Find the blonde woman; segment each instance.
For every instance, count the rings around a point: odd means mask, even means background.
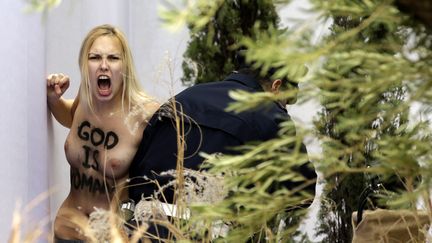
[[[94,28],[87,35],[82,44],[79,57],[79,65],[81,73],[81,81],[78,95],[75,100],[68,100],[61,97],[69,86],[69,77],[62,74],[52,74],[47,77],[47,99],[49,108],[57,120],[63,125],[70,128],[64,147],[67,160],[70,166],[70,192],[58,211],[54,224],[55,242],[79,242],[87,239],[79,230],[76,222],[86,222],[89,216],[96,208],[109,209],[113,203],[127,199],[127,190],[122,190],[128,177],[128,170],[142,137],[147,121],[158,107],[158,103],[149,98],[143,91],[137,79],[130,49],[123,33],[118,29],[109,25],[102,25]]]

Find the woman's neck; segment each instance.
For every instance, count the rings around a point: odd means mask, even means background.
[[[123,102],[120,100],[116,100],[118,101],[98,102],[97,101],[93,103],[93,111],[96,116],[101,117],[107,117],[115,115],[121,115],[125,113],[128,108],[128,103],[126,100]]]

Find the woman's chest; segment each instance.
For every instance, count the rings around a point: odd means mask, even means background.
[[[105,122],[82,118],[74,121],[65,143],[65,151],[68,162],[73,167],[84,171],[90,174],[102,174],[107,177],[116,178],[127,176],[129,166],[135,154],[140,138],[139,134],[133,134],[121,126],[121,122],[113,120]]]

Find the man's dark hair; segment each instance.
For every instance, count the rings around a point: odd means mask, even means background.
[[[251,75],[255,77],[259,81],[260,85],[264,87],[270,85],[274,80],[278,79],[282,79],[282,88],[287,89],[298,88],[298,82],[288,79],[286,76],[282,77],[276,77],[275,75],[279,68],[277,67],[273,67],[264,72],[261,68],[254,68],[254,63],[247,63],[245,59],[245,55],[246,49],[239,49],[236,54],[237,72],[242,74]]]
[[[286,76],[282,77],[276,77],[275,74],[277,70],[277,68],[271,68],[266,72],[264,72],[260,69],[254,69],[253,67],[245,65],[245,66],[241,67],[237,72],[242,74],[251,75],[255,77],[257,79],[261,86],[266,87],[269,85],[271,85],[272,81],[276,80],[277,79],[281,79],[283,88],[286,89],[298,88],[298,83],[294,81],[288,79]]]

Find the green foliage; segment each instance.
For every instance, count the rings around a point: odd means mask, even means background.
[[[271,220],[285,213],[284,208],[296,205],[307,197],[302,190],[282,190],[268,191],[269,185],[290,179],[307,182],[293,170],[295,164],[306,159],[306,155],[299,150],[281,151],[284,146],[295,148],[305,136],[315,135],[321,140],[322,155],[313,161],[326,180],[326,187],[319,217],[321,222],[317,230],[323,242],[350,242],[352,237],[351,214],[358,206],[361,194],[367,187],[381,184],[385,187],[373,202],[373,206],[403,208],[413,208],[417,200],[428,199],[431,178],[430,125],[426,120],[431,118],[432,82],[432,36],[429,29],[411,15],[404,14],[395,0],[333,0],[327,1],[311,0],[314,10],[320,17],[309,20],[294,29],[281,31],[270,27],[265,31],[253,31],[254,36],[243,35],[237,44],[247,47],[246,59],[265,70],[271,67],[279,67],[279,73],[297,81],[306,83],[302,98],[319,99],[322,109],[315,123],[315,131],[301,131],[297,135],[292,125],[284,124],[279,138],[265,143],[246,146],[242,148],[243,155],[210,159],[214,171],[227,174],[226,183],[232,190],[232,195],[217,205],[196,207],[197,216],[211,221],[220,220],[231,222],[233,227],[226,239],[246,239],[261,232],[271,241],[284,234],[286,241],[297,241],[294,237],[295,227],[284,228],[282,233],[275,233]],[[241,102],[229,108],[238,111],[275,99],[265,94],[250,95],[239,92],[231,94]],[[331,20],[330,34],[320,39],[319,43],[312,41],[316,27],[327,20]],[[219,53],[212,45],[202,45],[204,51],[188,53],[214,61]],[[200,43],[214,43],[214,29],[201,25],[204,32],[213,38],[203,38]],[[306,64],[309,68],[309,75],[299,80],[304,72],[301,67]],[[204,70],[213,70],[213,66],[202,60]],[[233,57],[225,54],[225,61]],[[241,33],[236,29],[229,29],[235,33]],[[255,30],[259,30],[260,25],[254,25]],[[213,77],[208,80],[219,80]],[[418,183],[420,177],[423,183]]]
[[[278,25],[278,17],[274,6],[272,0],[256,0],[252,1],[242,0],[229,0],[227,1],[199,1],[194,5],[189,5],[187,17],[182,18],[178,18],[184,10],[177,10],[163,13],[166,21],[179,23],[183,22],[186,23],[191,31],[191,38],[184,56],[184,61],[182,64],[184,75],[181,81],[186,85],[222,80],[227,74],[238,68],[239,64],[236,55],[236,51],[240,46],[240,41],[245,35],[254,38],[257,32],[265,31],[271,27]]]
[[[26,0],[25,2],[27,3],[26,10],[28,12],[45,12],[59,5],[62,1],[63,0]]]
[[[335,213],[329,218],[324,209],[321,215],[322,221],[320,232],[326,235],[324,242],[349,242],[352,236],[351,213],[357,209],[361,193],[370,185],[378,182],[385,185],[387,190],[399,193],[414,191],[420,170],[418,154],[411,156],[418,149],[411,145],[419,143],[407,127],[409,107],[413,103],[410,99],[414,93],[408,92],[407,80],[415,80],[419,73],[414,62],[402,52],[408,40],[409,36],[401,34],[407,27],[403,25],[407,19],[391,2],[370,2],[362,1],[343,4],[338,1],[333,2],[338,2],[337,6],[322,5],[317,7],[326,9],[333,18],[332,35],[328,38],[328,42],[334,42],[351,32],[356,34],[344,39],[344,44],[335,46],[332,53],[326,55],[325,63],[314,78],[314,81],[321,90],[320,95],[324,107],[317,127],[326,138],[323,148],[326,159],[320,162],[321,169],[326,175],[329,191],[325,193],[334,208],[329,210]],[[373,206],[388,207],[414,207],[415,201],[405,193],[397,201],[394,197],[382,198]],[[351,175],[342,172],[353,172],[358,168],[376,175],[361,174]],[[429,133],[423,129],[416,134]],[[390,180],[396,176],[391,175],[397,175],[398,181]]]
[[[266,237],[270,242],[281,240],[285,242],[293,237],[299,222],[293,219],[304,217],[305,210],[298,210],[299,206],[311,200],[313,196],[306,188],[316,182],[306,180],[295,168],[308,161],[307,153],[302,149],[302,135],[294,136],[292,122],[285,122],[279,138],[256,144],[251,144],[241,147],[242,155],[234,156],[208,157],[212,173],[224,173],[226,187],[230,189],[229,197],[215,205],[204,205],[193,207],[198,214],[197,219],[202,221],[203,217],[213,223],[219,220],[230,223],[231,227],[229,234],[223,239],[229,242],[244,242],[248,239],[258,242]],[[287,219],[288,227],[278,232],[281,217]],[[288,181],[298,184],[290,189],[281,185]]]

